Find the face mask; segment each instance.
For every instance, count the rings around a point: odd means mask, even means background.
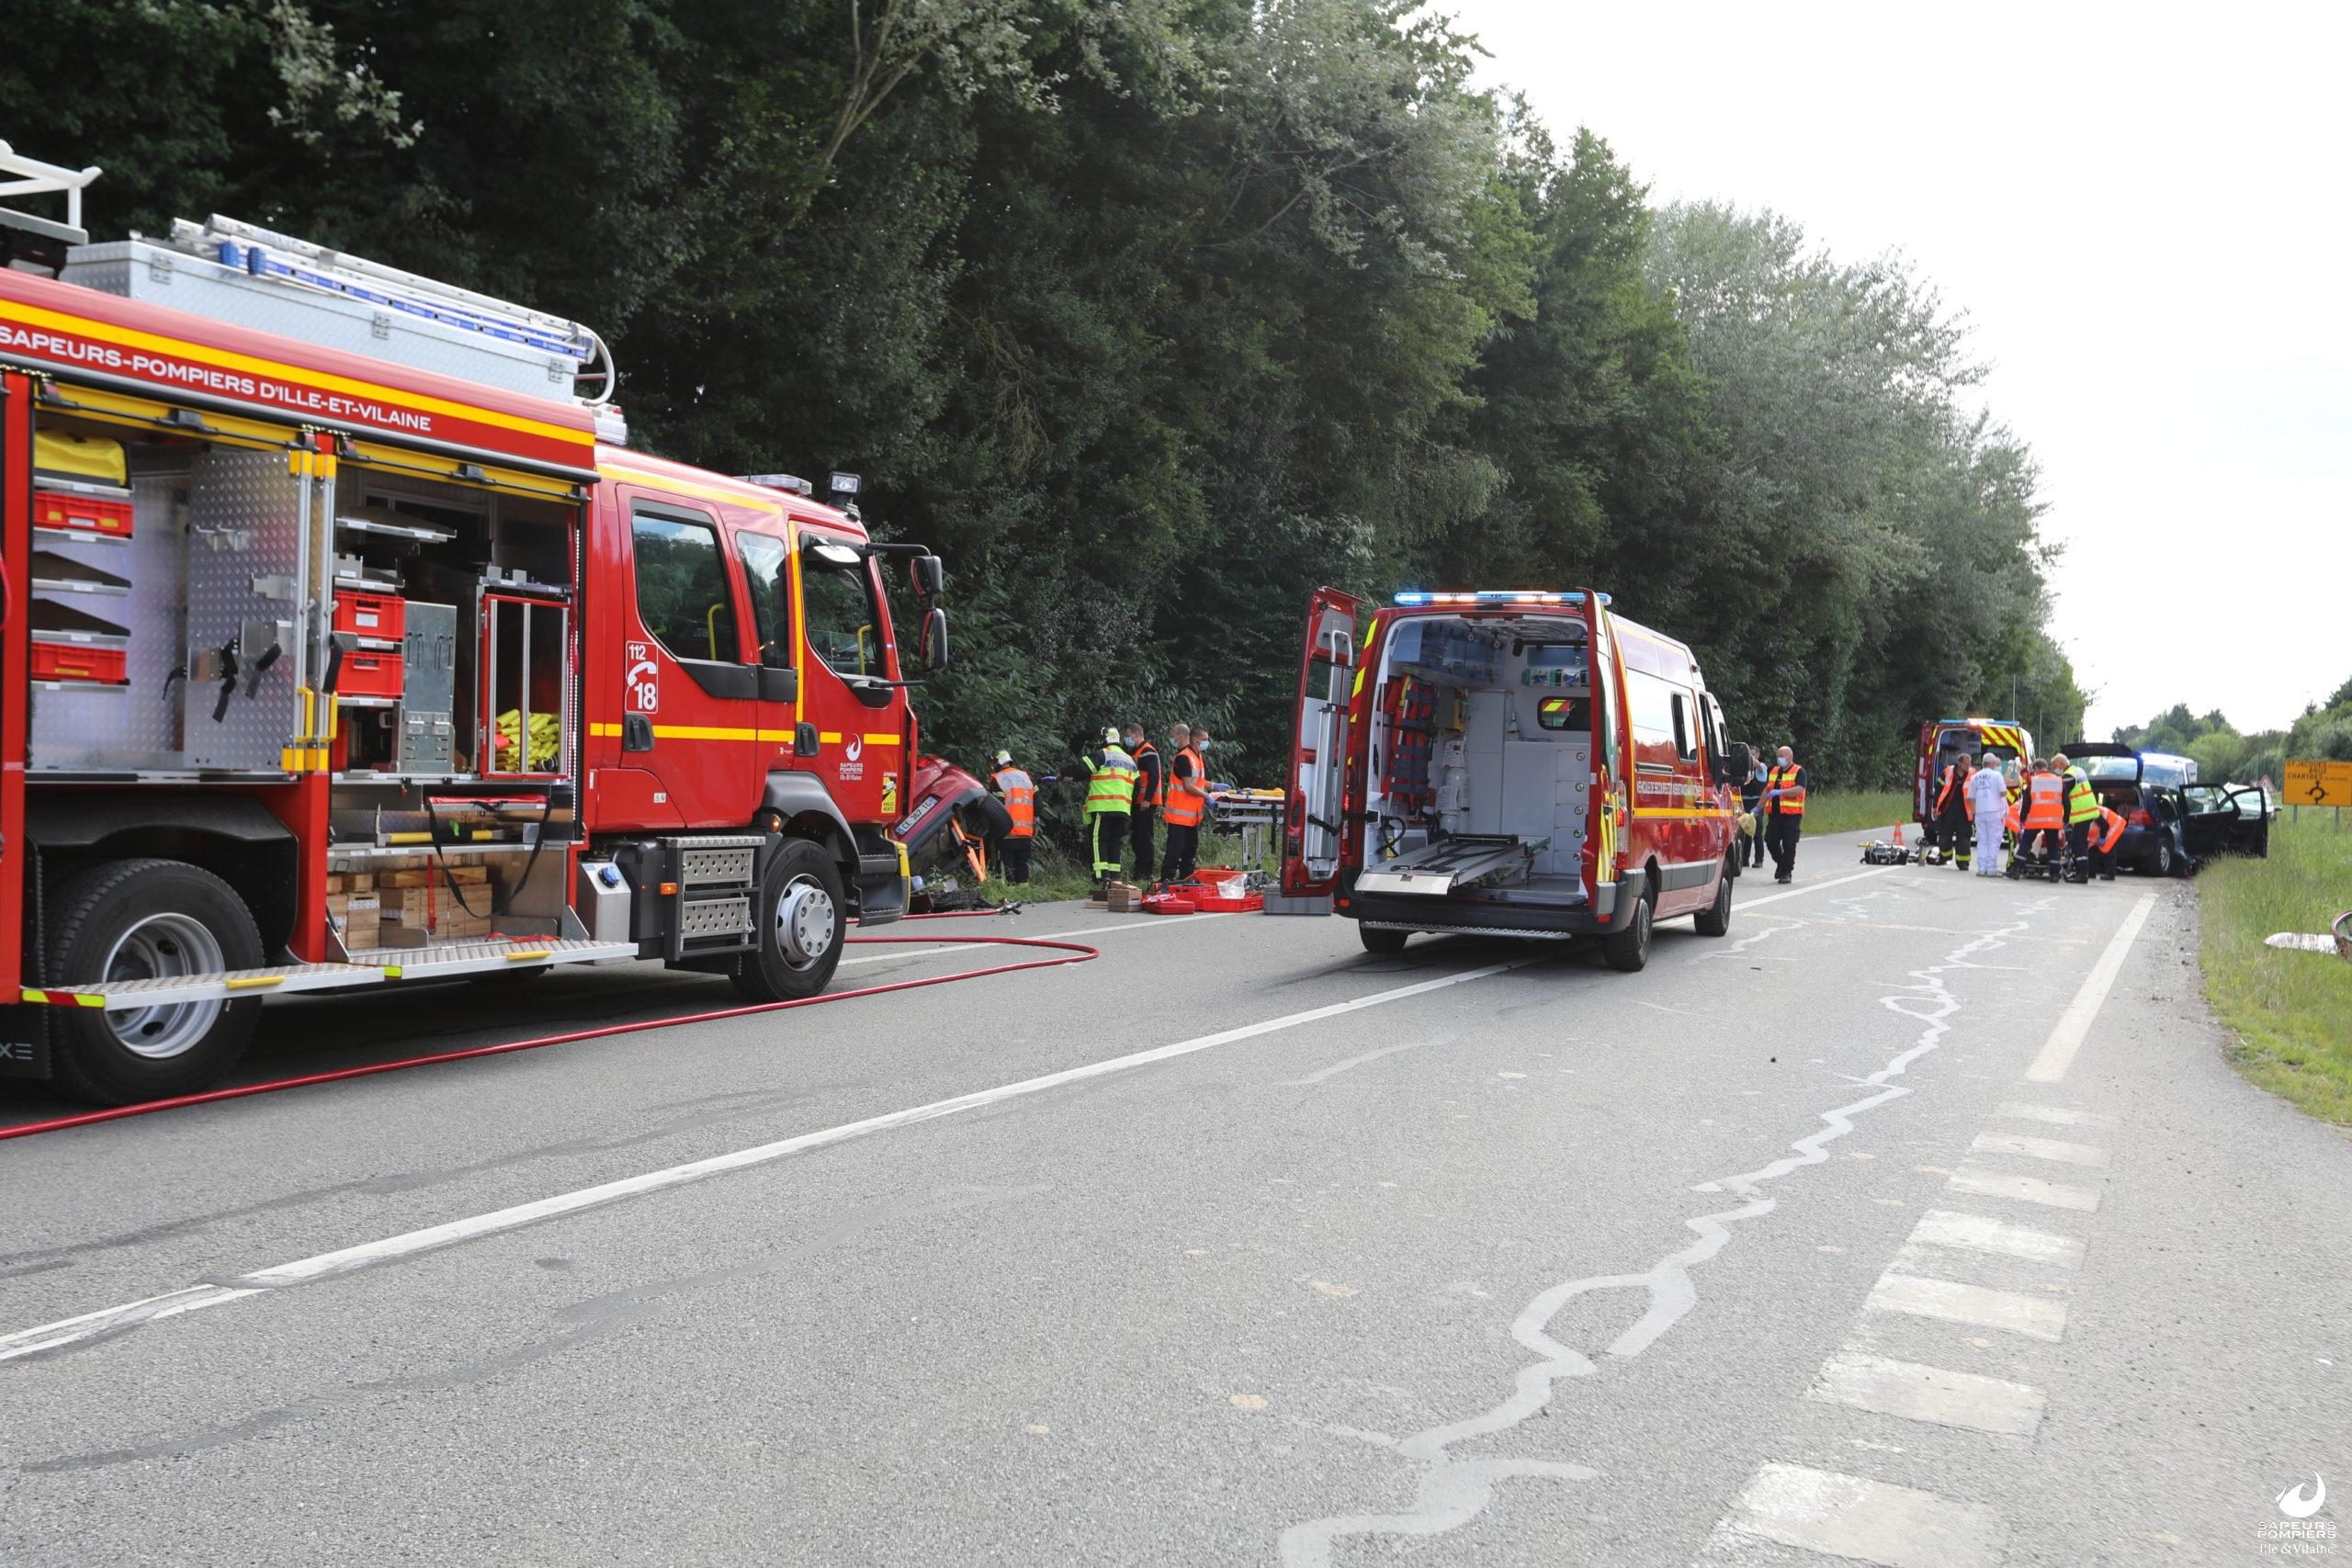
[[[1204,753],[1210,750],[1212,742],[1204,739],[1197,743],[1197,750]]]

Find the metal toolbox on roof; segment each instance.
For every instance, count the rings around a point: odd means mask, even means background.
[[[571,400],[581,361],[544,347],[458,326],[367,299],[296,286],[147,239],[130,240],[75,247],[61,275],[64,281],[139,301],[178,309],[232,324],[271,332],[320,346],[389,361],[541,399]]]

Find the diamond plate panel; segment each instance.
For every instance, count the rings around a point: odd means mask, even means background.
[[[272,600],[254,592],[255,578],[281,577],[302,581],[304,484],[289,475],[284,452],[222,450],[199,453],[193,466],[187,545],[187,640],[192,670],[182,705],[187,764],[198,769],[278,772],[283,749],[300,728],[295,638],[306,617],[301,599]],[[221,719],[213,718],[221,682],[198,679],[198,655],[236,642],[242,672]],[[278,643],[280,655],[254,682],[253,671],[270,640]]]

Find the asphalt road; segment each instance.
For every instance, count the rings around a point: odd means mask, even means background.
[[[2193,888],[2133,880],[2075,889],[1860,865],[1844,843],[1816,842],[1793,889],[1748,877],[1728,939],[1665,927],[1645,974],[1618,976],[1589,953],[1449,938],[1369,958],[1344,920],[1235,916],[1160,921],[1041,907],[1001,928],[1099,942],[1097,963],[389,1075],[0,1144],[0,1562],[16,1563],[797,1563],[2067,1564],[2272,1562],[2281,1545],[2343,1551],[2335,1498],[2298,1521],[2275,1499],[2317,1474],[2352,1501],[2352,1144],[2235,1079],[2196,990]],[[252,1073],[267,1077],[731,1000],[714,982],[624,967],[487,990],[270,1003]],[[977,958],[871,948],[842,984],[972,967]],[[15,1089],[0,1121],[55,1109]]]

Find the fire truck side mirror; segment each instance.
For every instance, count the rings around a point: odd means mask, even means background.
[[[1753,768],[1752,753],[1747,743],[1730,741],[1725,748],[1725,755],[1713,761],[1714,782],[1724,784],[1739,784],[1747,778]]]
[[[922,625],[919,641],[918,655],[921,667],[929,672],[944,670],[949,662],[947,617],[944,608],[934,606],[928,613]]]
[[[910,558],[910,574],[913,592],[919,598],[927,599],[944,592],[944,563],[937,555],[924,554]]]

